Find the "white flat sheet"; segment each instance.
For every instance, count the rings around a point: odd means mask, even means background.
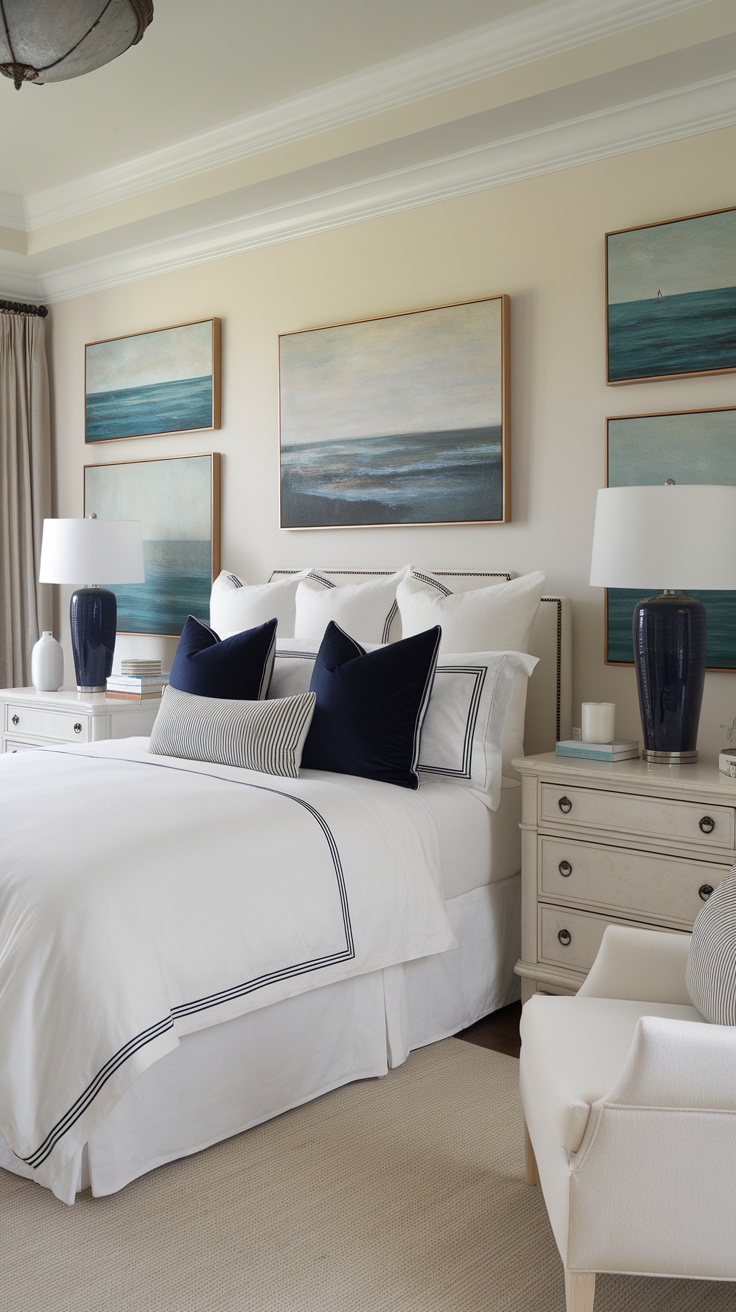
[[[178,1045],[180,1036],[326,984],[451,948],[455,942],[440,890],[439,849],[431,812],[419,793],[348,776],[312,773],[295,781],[149,755],[146,740],[130,739],[0,757],[0,1036],[0,1132],[13,1152],[63,1201],[73,1202],[80,1149],[138,1075]]]
[[[432,814],[438,833],[442,874],[442,891],[448,900],[485,885],[506,880],[520,871],[521,863],[520,825],[521,815],[521,787],[519,781],[504,778],[499,807],[493,812],[471,791],[458,784],[430,778],[422,778],[420,793]]]

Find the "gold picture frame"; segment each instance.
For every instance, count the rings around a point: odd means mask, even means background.
[[[509,296],[496,296],[279,335],[280,485],[280,528],[289,529],[408,526],[507,522],[511,519],[509,401]]]
[[[146,578],[144,584],[115,586],[118,609],[117,632],[179,637],[188,613],[209,622],[210,586],[220,570],[220,453],[200,454],[84,465],[84,514],[96,513],[99,518],[141,520]]]

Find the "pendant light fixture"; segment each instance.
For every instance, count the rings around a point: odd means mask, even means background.
[[[56,0],[0,0],[0,73],[13,80],[17,90],[27,81],[38,85],[75,78],[91,71],[116,58],[141,39],[153,16],[153,0],[76,0],[63,4]]]

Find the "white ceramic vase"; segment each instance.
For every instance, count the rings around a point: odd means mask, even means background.
[[[37,691],[57,691],[63,683],[63,649],[50,631],[44,631],[32,649],[31,662],[31,672],[33,684]]]

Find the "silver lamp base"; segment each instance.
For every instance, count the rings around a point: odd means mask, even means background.
[[[84,686],[77,684],[76,687],[76,691],[80,694],[85,694],[102,693],[106,692],[106,685]]]
[[[663,751],[649,750],[645,748],[642,752],[642,759],[650,763],[669,765],[681,765],[694,763],[698,758],[698,754],[697,750],[667,752]]]

